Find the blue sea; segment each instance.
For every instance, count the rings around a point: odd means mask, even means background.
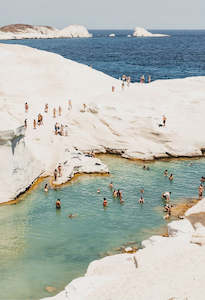
[[[143,170],[142,163],[129,161],[118,157],[108,156],[102,156],[103,161],[108,165],[111,175],[107,177],[103,176],[82,176],[59,190],[50,190],[47,194],[43,192],[44,181],[35,189],[27,193],[17,205],[0,207],[0,300],[35,300],[55,294],[60,291],[73,279],[84,274],[89,263],[110,253],[115,253],[119,247],[135,243],[139,245],[142,240],[154,234],[161,232],[167,223],[163,218],[163,204],[160,193],[171,190],[173,203],[184,201],[184,199],[197,196],[197,189],[200,177],[204,175],[205,159],[196,160],[160,161],[149,163],[150,171]],[[138,81],[141,75],[151,75],[152,80],[175,78],[182,78],[190,76],[205,76],[205,31],[155,31],[171,35],[170,37],[158,38],[127,38],[133,31],[123,30],[97,31],[91,31],[93,38],[85,39],[61,39],[1,41],[5,43],[21,44],[57,53],[67,58],[86,64],[111,76],[118,78],[124,74],[131,76],[133,82]],[[116,189],[121,188],[125,205],[121,205],[117,199],[113,199],[109,186],[111,180]],[[144,188],[145,205],[139,205],[138,200],[140,196],[139,190]],[[174,181],[170,182],[163,174],[164,168],[174,175]],[[62,208],[59,212],[55,210],[55,202],[57,198],[61,198]],[[56,288],[55,292],[50,294],[45,290],[48,285]],[[108,201],[108,209],[103,209],[102,202],[105,196]],[[67,218],[70,213],[77,214],[76,218],[71,219]],[[116,33],[116,38],[107,37],[111,33]],[[98,189],[102,190],[100,194],[96,193]]]
[[[154,33],[162,33],[170,35],[170,37],[156,38],[127,38],[134,31],[126,30],[91,30],[93,38],[58,39],[3,41],[1,42],[27,45],[36,48],[52,52],[57,53],[65,57],[87,65],[92,65],[92,67],[118,79],[123,74],[131,76],[132,82],[139,81],[141,75],[151,75],[152,80],[162,79],[181,78],[193,76],[205,76],[205,30],[163,30],[151,31]],[[112,38],[108,37],[110,33],[115,33],[116,37]]]

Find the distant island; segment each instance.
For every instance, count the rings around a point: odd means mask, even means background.
[[[39,39],[66,38],[85,38],[92,37],[92,36],[84,26],[80,25],[71,25],[61,30],[55,28],[50,26],[36,26],[25,24],[11,24],[13,25],[9,25],[1,27],[0,28],[0,40],[21,39]]]
[[[145,29],[140,27],[136,27],[133,34],[134,37],[167,37],[170,35],[160,34],[154,34],[150,32]]]

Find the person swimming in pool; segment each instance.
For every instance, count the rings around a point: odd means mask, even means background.
[[[173,181],[174,177],[172,173],[171,173],[169,177],[169,180],[172,181]]]
[[[56,209],[61,209],[61,203],[60,199],[57,199],[56,204]]]
[[[113,189],[113,183],[111,181],[109,185],[110,189]]]
[[[107,207],[108,206],[108,202],[107,202],[106,198],[104,198],[103,203],[103,207]]]
[[[144,199],[142,195],[141,195],[139,200],[138,201],[139,204],[144,204]]]
[[[117,191],[115,189],[113,192],[113,197],[116,198],[117,196]]]

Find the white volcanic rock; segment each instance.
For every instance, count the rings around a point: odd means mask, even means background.
[[[160,34],[154,34],[150,32],[145,29],[140,27],[136,27],[133,34],[134,37],[167,37],[170,35]]]
[[[175,237],[176,236],[188,236],[186,237],[190,238],[194,232],[194,229],[192,225],[187,219],[185,219],[178,221],[174,221],[168,224],[168,232],[169,236]]]
[[[0,84],[1,138],[6,137],[8,146],[13,136],[22,136],[18,131],[27,119],[28,127],[20,143],[25,144],[25,150],[32,155],[33,162],[38,161],[31,177],[27,176],[30,180],[25,181],[28,186],[43,170],[45,175],[51,175],[59,162],[64,163],[68,160],[68,165],[74,159],[69,156],[76,146],[82,152],[93,151],[103,153],[107,152],[119,154],[126,158],[151,159],[162,157],[195,156],[202,156],[202,149],[205,149],[205,136],[202,129],[204,124],[205,98],[204,89],[205,77],[199,77],[176,80],[162,80],[153,82],[149,84],[132,84],[121,91],[121,82],[89,67],[66,59],[58,55],[23,46],[1,44],[0,49]],[[15,186],[16,193],[12,192],[9,185],[4,186],[5,193],[0,201],[7,201],[16,196],[23,186],[20,177]],[[107,169],[103,165],[96,167],[94,160],[90,160],[88,165],[85,159],[78,171],[83,172],[91,170],[100,172]],[[68,136],[54,136],[54,126],[56,122],[67,126]],[[44,125],[33,129],[33,119],[37,119],[38,112],[42,114]],[[9,170],[11,175],[14,168],[11,158],[4,161],[4,169]],[[62,116],[53,117],[52,112],[54,107],[58,110],[59,104],[62,108]],[[167,115],[167,127],[162,127],[157,126],[162,122],[162,114]],[[71,178],[72,169],[65,169],[65,178]],[[29,112],[25,113],[23,104],[27,101],[29,105]],[[0,176],[1,182],[6,182],[5,174],[1,171]],[[68,110],[68,99],[72,100],[73,110]],[[48,114],[44,112],[44,103],[48,103],[49,109]],[[9,128],[13,128],[15,133],[7,132]],[[11,146],[9,150],[2,145],[11,155]],[[112,92],[112,86],[115,86],[115,93]],[[10,179],[12,183],[12,175]]]
[[[61,30],[60,30],[59,34],[63,37],[71,36],[72,37],[92,37],[92,36],[84,26],[80,25],[71,25],[67,27]]]
[[[0,40],[19,39],[36,39],[57,38],[70,38],[79,37],[77,38],[84,37],[90,37],[92,36],[84,26],[80,25],[71,25],[61,30],[59,30],[50,26],[36,26],[21,24],[13,24],[15,25],[10,25],[2,27],[0,27]]]
[[[192,214],[201,213],[201,212],[205,213],[205,199],[200,200],[196,205],[195,205],[186,211],[185,216],[190,216]]]

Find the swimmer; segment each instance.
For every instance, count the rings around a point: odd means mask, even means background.
[[[141,195],[139,200],[138,201],[139,204],[144,204],[144,199],[142,195]]]
[[[56,209],[60,209],[61,207],[61,203],[60,199],[57,199],[56,204]]]
[[[144,189],[143,187],[140,191],[141,195],[142,194],[144,193]]]
[[[99,190],[98,188],[97,193],[100,193],[100,189]]]
[[[143,169],[144,170],[146,170],[146,166],[144,164]]]
[[[168,176],[168,171],[167,168],[164,172],[164,176]]]
[[[113,183],[111,181],[109,185],[110,189],[113,189]]]
[[[122,192],[118,189],[117,193],[117,197],[121,198],[122,200]]]
[[[106,198],[104,198],[103,203],[103,207],[107,207],[108,206],[108,202],[107,202]]]
[[[169,201],[171,196],[171,192],[166,192],[162,194],[162,198],[164,199],[168,202]]]
[[[174,178],[172,172],[169,177],[169,179],[171,182]]]
[[[205,177],[203,175],[200,180],[202,184],[203,183],[205,182]]]
[[[69,214],[68,216],[69,218],[73,218],[79,216],[76,214]]]
[[[48,184],[45,184],[44,191],[47,192],[48,192]]]
[[[113,192],[113,197],[116,198],[117,196],[117,191],[115,189]]]

